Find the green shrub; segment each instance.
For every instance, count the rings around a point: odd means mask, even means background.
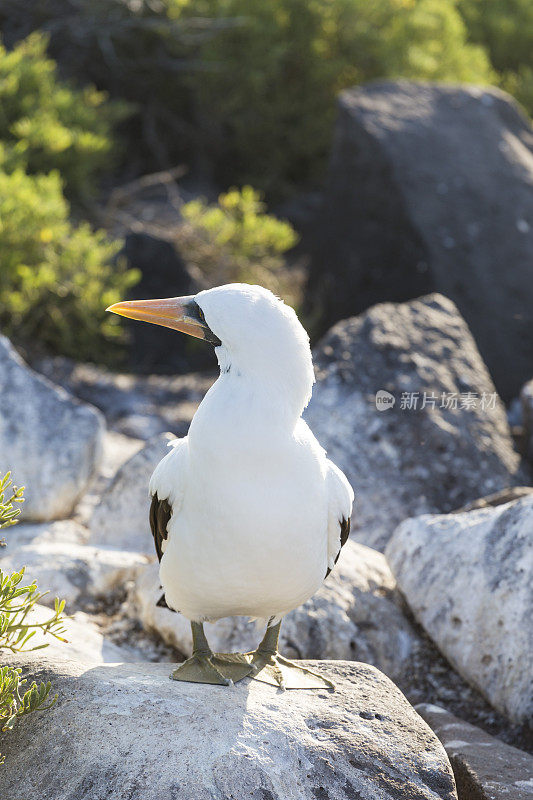
[[[191,76],[203,111],[209,151],[215,154],[224,179],[245,182],[276,193],[319,175],[329,148],[335,113],[335,98],[339,90],[377,78],[398,77],[429,80],[487,82],[492,76],[486,55],[480,47],[466,43],[466,28],[453,0],[281,0],[174,0],[169,11],[177,16],[203,14],[216,20],[232,18],[240,22],[207,41],[200,54],[206,65],[205,72]]]
[[[498,82],[506,90],[512,93],[525,107],[529,114],[533,116],[533,3],[529,0],[459,0],[459,8],[465,19],[469,36],[472,41],[486,48],[493,66],[499,75]]]
[[[246,185],[242,190],[232,189],[218,198],[218,205],[208,205],[204,200],[194,200],[187,203],[181,208],[184,221],[177,234],[179,248],[188,262],[199,270],[210,286],[233,282],[258,283],[274,291],[292,305],[299,305],[301,286],[295,273],[287,269],[282,254],[294,246],[299,238],[290,224],[266,213],[260,193]]]
[[[0,167],[7,171],[22,168],[31,173],[47,173],[56,168],[61,173],[68,194],[82,198],[87,197],[94,188],[95,175],[112,164],[113,146],[111,133],[114,125],[131,111],[125,103],[107,102],[106,95],[90,87],[78,89],[58,79],[56,64],[46,56],[47,38],[39,33],[33,33],[9,52],[0,43]]]
[[[48,645],[43,644],[33,647],[29,646],[32,638],[37,630],[63,641],[62,635],[64,631],[62,618],[65,602],[55,599],[54,611],[46,620],[39,622],[27,620],[29,613],[44,595],[39,593],[35,583],[25,586],[21,585],[24,575],[24,569],[9,575],[0,570],[0,653],[5,650],[16,652],[40,649]],[[38,710],[45,710],[51,708],[57,698],[50,698],[51,686],[50,682],[41,682],[39,686],[34,682],[26,689],[27,680],[22,678],[20,669],[0,665],[0,731],[5,732],[11,730],[18,719]],[[0,529],[15,524],[20,509],[13,507],[13,503],[23,503],[23,489],[14,487],[9,472],[0,477]],[[0,753],[0,765],[4,761]]]
[[[0,325],[8,335],[22,342],[37,341],[52,351],[80,359],[111,361],[116,354],[116,344],[120,341],[121,329],[105,308],[123,297],[128,289],[138,278],[137,271],[126,271],[121,260],[114,261],[121,244],[110,240],[103,231],[92,231],[88,224],[73,225],[69,220],[69,206],[62,194],[59,174],[29,176],[19,169],[10,174],[0,172]]]
[[[139,173],[172,167],[191,154],[197,138],[195,127],[196,102],[187,83],[186,75],[203,68],[197,57],[199,48],[214,32],[208,19],[194,16],[170,20],[167,13],[170,0],[136,0],[130,3],[123,0],[48,0],[37,3],[32,0],[3,0],[0,4],[0,27],[9,30],[11,42],[24,38],[31,30],[42,29],[50,36],[49,52],[61,66],[62,71],[82,85],[89,81],[108,91],[112,97],[132,101],[135,109],[124,132],[128,137],[128,167]]]

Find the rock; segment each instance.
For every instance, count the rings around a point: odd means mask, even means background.
[[[305,418],[333,461],[345,472],[356,492],[352,530],[356,539],[378,549],[383,548],[396,526],[405,518],[423,513],[449,511],[515,483],[527,483],[527,478],[519,472],[519,457],[513,448],[504,410],[466,324],[451,301],[440,295],[432,295],[400,305],[382,304],[357,317],[336,324],[315,348],[314,357],[317,380]],[[395,401],[377,409],[376,396]],[[417,409],[401,406],[411,397],[417,398]],[[440,406],[448,404],[455,398],[458,408]]]
[[[533,796],[533,756],[523,751],[502,742],[478,728],[459,719],[440,707],[421,703],[416,709],[438,736],[445,748],[452,765],[456,781],[459,800],[521,800],[530,800]]]
[[[101,498],[92,515],[89,523],[91,545],[107,545],[117,549],[128,550],[155,555],[154,545],[149,523],[150,498],[148,488],[150,477],[157,464],[169,452],[168,444],[176,438],[173,434],[167,432],[154,437],[119,469],[115,477]]]
[[[102,663],[116,663],[139,660],[139,655],[133,648],[119,647],[101,633],[88,614],[78,611],[74,615],[65,617],[63,623],[65,631],[61,636],[67,641],[61,641],[49,635],[44,635],[38,628],[31,641],[31,647],[46,645],[48,658],[58,658],[97,664]],[[36,604],[27,618],[30,623],[42,622],[50,618],[51,614],[50,609],[40,604]]]
[[[129,267],[137,269],[141,272],[141,281],[131,290],[130,299],[143,299],[179,296],[195,294],[198,287],[173,243],[144,232],[130,232],[126,235],[124,251]],[[186,372],[199,365],[209,363],[209,350],[205,348],[193,348],[186,337],[177,335],[175,331],[153,325],[141,325],[127,321],[131,337],[130,354],[130,361],[135,371],[148,373],[161,371]]]
[[[452,299],[466,318],[498,389],[506,400],[516,396],[523,383],[531,377],[531,354],[533,347],[533,282],[529,276],[533,246],[533,132],[529,121],[509,96],[497,89],[420,84],[401,81],[372,84],[342,92],[322,217],[316,224],[320,237],[310,272],[309,292],[315,311],[322,312],[324,326],[350,316],[379,301],[403,301],[436,289]]]
[[[533,713],[533,588],[531,581],[533,566],[533,494],[511,503],[452,515],[428,515],[406,521],[399,526],[386,549],[386,555],[401,591],[415,616],[457,671],[481,691],[492,705],[516,722],[529,720]]]
[[[39,359],[32,364],[37,370],[64,387],[75,396],[94,405],[102,411],[110,428],[130,437],[146,440],[170,429],[178,436],[186,435],[191,419],[203,397],[215,379],[215,375],[193,373],[176,376],[151,375],[147,376],[116,373],[91,364],[77,363],[61,357]]]
[[[96,410],[78,401],[31,370],[22,360],[5,337],[0,337],[0,450],[3,462],[0,466],[3,471],[10,469],[17,484],[26,486],[23,519],[36,521],[69,517],[98,467],[101,454],[104,425],[102,417]]]
[[[72,521],[59,521],[51,524],[19,525],[6,531],[7,547],[0,550],[0,566],[4,572],[12,572],[25,566],[27,579],[37,581],[39,590],[48,592],[41,602],[52,607],[56,596],[66,600],[67,611],[71,612],[81,598],[90,595],[102,596],[110,592],[136,577],[141,567],[148,563],[148,559],[141,554],[109,548],[86,545],[87,532],[82,526]]]
[[[8,658],[9,665],[19,665],[42,680],[50,679],[60,699],[51,711],[40,715],[38,725],[25,718],[1,742],[9,768],[3,771],[3,797],[33,797],[38,786],[40,796],[60,800],[103,800],[112,794],[132,800],[158,800],[164,798],[285,800],[289,798],[335,800],[360,797],[369,800],[452,800],[456,797],[452,772],[441,743],[394,685],[372,666],[349,662],[307,662],[310,667],[324,672],[336,682],[337,691],[283,691],[249,678],[230,688],[169,681],[169,664],[97,665],[47,659],[46,649],[32,658]]]
[[[409,669],[415,649],[422,647],[418,636],[400,609],[394,580],[383,554],[349,540],[342,551],[338,564],[316,595],[285,618],[281,629],[280,644],[283,653],[290,657],[360,660],[370,663],[382,670],[394,681],[400,681]],[[162,594],[156,563],[143,570],[135,584],[130,613],[141,621],[147,630],[156,632],[169,644],[187,656],[191,655],[192,647],[190,624],[183,616],[156,605]],[[264,633],[244,618],[228,618],[204,626],[212,649],[219,652],[254,650]]]
[[[133,438],[112,430],[106,430],[103,439],[103,453],[98,474],[88,490],[77,505],[74,519],[86,526],[95,508],[99,504],[101,496],[106,490],[120,468],[127,461],[141,449],[144,443],[141,439]]]
[[[480,498],[466,505],[455,513],[461,513],[466,511],[470,511],[482,508],[493,507],[508,503],[533,494],[533,487],[523,486],[515,486],[500,491],[486,497]]]
[[[523,386],[520,396],[522,407],[526,442],[525,444],[527,455],[530,461],[533,462],[533,379]]]

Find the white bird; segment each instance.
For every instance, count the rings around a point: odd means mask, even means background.
[[[124,301],[107,309],[130,318],[152,322],[203,338],[214,345],[221,373],[199,406],[186,437],[178,439],[154,471],[149,485],[152,498],[150,520],[160,564],[160,578],[167,605],[191,620],[194,654],[171,675],[176,680],[228,684],[249,675],[285,688],[333,686],[330,681],[283,658],[277,651],[281,618],[313,596],[331,570],[348,535],[354,493],[344,474],[332,463],[301,416],[311,397],[314,375],[309,338],[294,311],[265,288],[243,284],[231,284],[199,292],[196,296],[143,301]],[[256,651],[246,654],[214,654],[208,646],[202,623],[236,615],[268,620],[266,634]]]

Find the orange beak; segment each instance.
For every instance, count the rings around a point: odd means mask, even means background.
[[[193,295],[173,298],[129,301],[121,301],[110,306],[105,310],[131,319],[148,322],[176,330],[210,342],[216,346],[222,344],[217,336],[211,331],[206,322],[202,312]]]

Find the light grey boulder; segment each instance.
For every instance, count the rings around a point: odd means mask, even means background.
[[[452,515],[427,515],[406,521],[397,528],[386,550],[386,555],[401,591],[415,616],[442,652],[462,676],[480,690],[494,707],[516,722],[528,720],[533,716],[533,538],[533,494],[511,503]]]
[[[91,616],[78,610],[75,614],[64,617],[63,622],[64,631],[61,635],[64,642],[48,634],[44,634],[38,627],[30,643],[32,648],[46,646],[47,652],[47,658],[67,659],[87,663],[115,663],[140,660],[139,653],[132,648],[120,647],[103,635]],[[27,618],[28,623],[43,622],[51,618],[51,612],[49,608],[38,603],[33,608]]]
[[[139,553],[104,547],[95,547],[86,544],[87,532],[84,527],[70,520],[28,525],[18,525],[6,531],[7,547],[0,549],[0,568],[5,572],[14,572],[25,566],[25,578],[36,580],[40,591],[47,591],[41,602],[53,607],[54,597],[66,600],[68,612],[72,611],[80,598],[91,596],[103,596],[133,580],[148,561],[147,557]]]
[[[97,476],[76,507],[75,518],[83,524],[88,525],[90,519],[103,494],[107,491],[110,484],[123,464],[139,451],[145,445],[142,440],[126,436],[115,431],[107,429],[104,434],[103,441],[103,454]]]
[[[2,772],[2,797],[46,797],[55,800],[103,800],[111,796],[139,800],[213,800],[289,800],[364,798],[370,800],[456,800],[452,771],[441,743],[392,682],[371,666],[350,662],[306,662],[335,681],[337,691],[281,691],[256,680],[245,679],[232,687],[179,683],[169,680],[170,665],[149,663],[109,665],[47,659],[47,650],[23,659],[9,658],[8,663],[52,681],[59,702],[36,722],[23,718],[11,733],[2,737],[2,749],[9,767]]]
[[[504,408],[464,320],[453,303],[441,295],[434,294],[402,304],[379,304],[361,315],[336,324],[314,349],[317,380],[305,418],[321,444],[327,449],[329,457],[344,471],[355,490],[356,497],[351,536],[373,548],[382,549],[401,520],[424,513],[451,511],[483,495],[490,494],[513,484],[529,482],[520,472],[520,459],[513,447]],[[376,398],[388,395],[395,401],[376,407]],[[417,408],[408,408],[411,398],[417,403]]]
[[[69,517],[95,474],[101,457],[104,426],[103,418],[97,410],[73,398],[64,390],[55,386],[27,366],[5,337],[0,336],[0,470],[11,469],[15,483],[26,487],[22,517],[29,521],[43,521]]]
[[[526,752],[503,742],[475,726],[467,723],[438,706],[426,704],[416,705],[416,710],[432,728],[444,746],[450,760],[454,773],[460,800],[522,800],[531,800],[533,796],[533,756]]]
[[[353,541],[347,541],[335,568],[315,596],[285,617],[281,628],[280,645],[282,652],[289,657],[359,660],[372,664],[386,673],[394,681],[401,681],[410,668],[414,652],[422,646],[419,637],[399,607],[394,579],[383,555]],[[190,623],[183,616],[156,604],[162,595],[157,563],[144,569],[135,583],[130,603],[130,614],[139,620],[145,629],[157,633],[168,644],[189,657],[192,650]],[[256,648],[265,631],[244,618],[235,617],[205,624],[206,635],[213,650],[220,652],[245,652]]]
[[[99,545],[103,544],[116,548],[155,555],[154,546],[149,523],[150,498],[148,488],[150,477],[159,461],[169,452],[168,444],[176,438],[169,432],[156,435],[140,451],[136,453],[121,467],[101,498],[92,515],[89,523],[91,544]]]

